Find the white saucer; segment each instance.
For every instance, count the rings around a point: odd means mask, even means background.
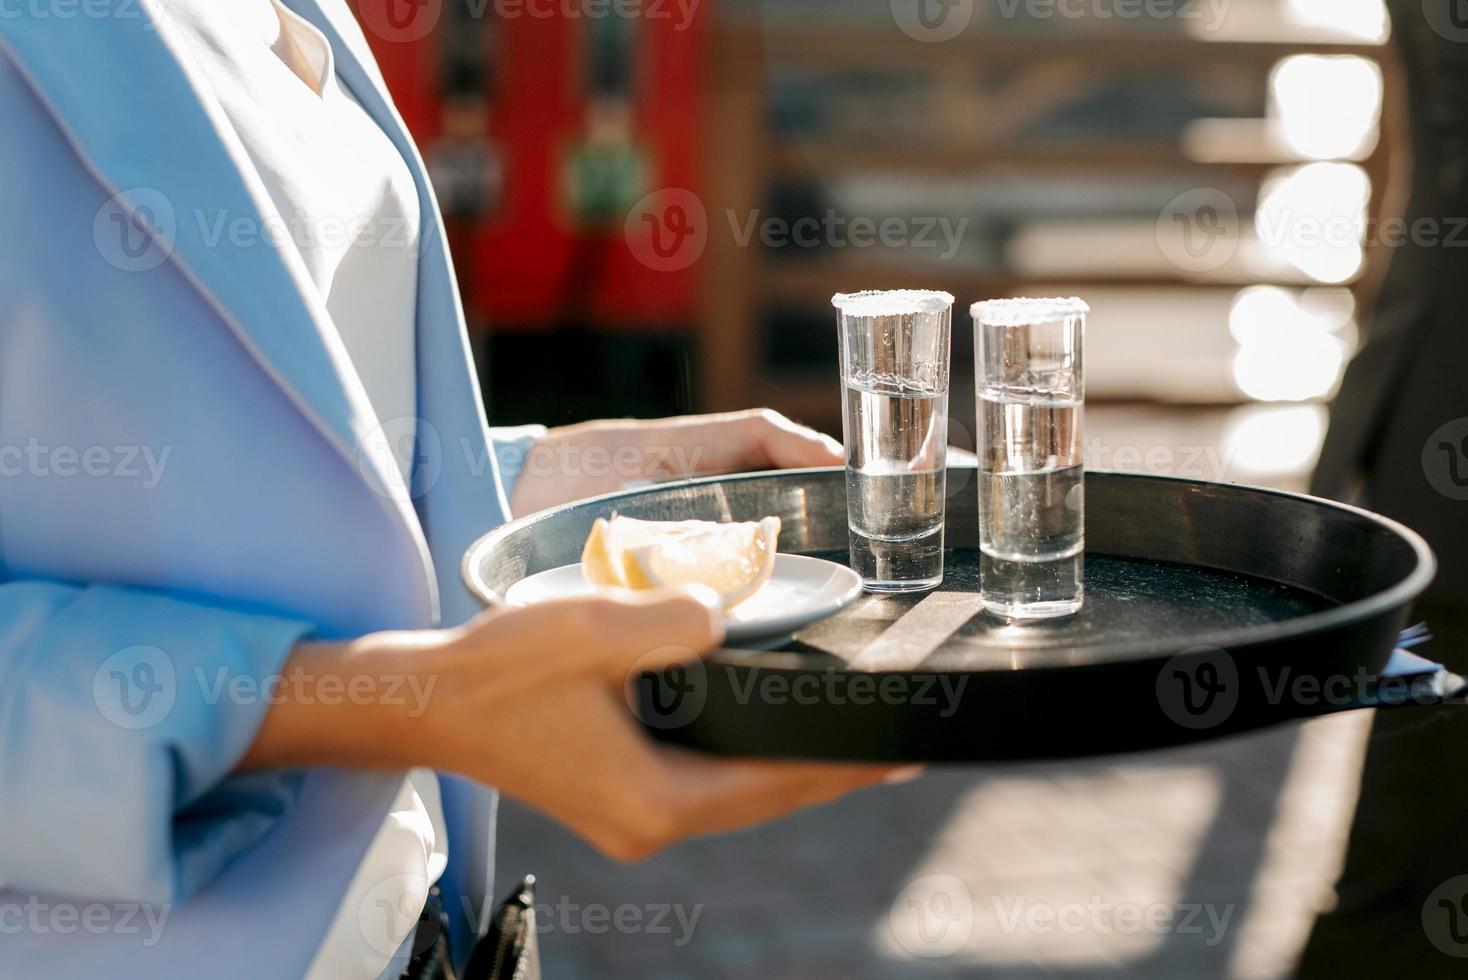
[[[825,618],[850,605],[862,592],[861,576],[845,566],[815,557],[780,553],[776,556],[772,578],[753,596],[726,613],[727,644],[761,649],[783,645],[796,630]],[[597,589],[585,580],[579,563],[540,572],[517,582],[508,589],[504,598],[509,605],[521,606],[551,599],[591,594]]]

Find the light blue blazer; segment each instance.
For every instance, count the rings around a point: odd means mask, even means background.
[[[164,4],[89,2],[0,17],[0,977],[295,978],[305,971],[402,779],[340,770],[229,777],[268,705],[249,685],[267,681],[299,639],[459,623],[477,611],[457,572],[463,549],[508,516],[506,471],[527,439],[496,441],[486,424],[441,223],[423,168],[357,24],[342,0],[286,0],[331,40],[340,77],[401,150],[414,173],[424,217],[416,331],[419,464],[411,493],[379,445],[378,422],[297,257],[260,236],[219,235],[220,218],[262,228],[277,215],[216,103],[176,44]],[[445,892],[483,897],[493,858],[494,795],[459,780],[443,780],[451,850]],[[159,902],[160,934],[122,904]]]

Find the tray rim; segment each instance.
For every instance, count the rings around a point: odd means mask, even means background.
[[[1436,575],[1437,559],[1423,536],[1396,520],[1358,506],[1300,492],[1250,484],[1202,480],[1179,476],[1097,468],[1085,473],[1199,486],[1222,487],[1289,499],[1339,510],[1386,528],[1410,545],[1417,562],[1408,575],[1387,589],[1352,602],[1285,621],[1291,624],[1288,637],[1303,637],[1363,621],[1409,604],[1426,589]],[[627,489],[573,501],[507,522],[481,536],[466,549],[460,563],[461,581],[474,599],[489,608],[505,605],[503,596],[480,580],[476,570],[479,556],[506,537],[571,508],[599,504],[682,487],[721,484],[774,477],[791,478],[802,475],[845,472],[843,466],[767,470],[692,478]],[[1283,639],[1277,623],[1266,623],[1203,634],[1191,638],[1188,647],[1211,647],[1229,650]],[[1137,643],[1088,645],[1085,649],[1101,654],[1126,652],[1136,659],[1176,654],[1176,641]],[[802,659],[805,655],[784,651],[750,652],[765,668],[782,669],[781,660]],[[948,469],[977,470],[975,466],[952,466]],[[1092,664],[1038,669],[1074,669]],[[790,663],[790,669],[806,669],[798,663]],[[723,648],[725,653],[740,652],[737,648]]]

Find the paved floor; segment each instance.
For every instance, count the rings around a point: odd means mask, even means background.
[[[529,870],[539,875],[545,973],[549,980],[666,980],[722,978],[1155,977],[1275,977],[1287,975],[1338,870],[1369,717],[1359,713],[1182,750],[1081,763],[932,770],[916,783],[872,790],[829,807],[738,835],[687,843],[636,867],[608,862],[550,822],[506,801],[500,841],[502,881]],[[1171,447],[1173,456],[1153,455],[1154,468],[1183,465],[1190,447],[1222,446],[1238,421],[1213,412],[1178,421],[1150,414],[1091,412],[1090,434],[1103,449]],[[1309,454],[1264,454],[1270,483],[1296,483]],[[1222,472],[1191,475],[1264,482],[1247,474]]]
[[[553,824],[508,802],[502,816],[501,873],[539,875],[546,977],[583,980],[704,978],[1085,977],[1273,977],[1287,975],[1338,866],[1364,734],[1362,713],[1184,750],[1084,764],[933,770],[913,784],[877,789],[779,823],[721,839],[690,842],[635,867],[610,863]]]

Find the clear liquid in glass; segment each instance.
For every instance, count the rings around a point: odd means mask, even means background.
[[[1044,390],[994,387],[980,391],[979,502],[981,563],[981,599],[990,611],[1013,620],[1068,615],[1079,610],[1083,597],[1084,495],[1081,437],[1082,402]]]
[[[871,373],[849,377],[845,384],[844,414],[851,565],[863,577],[866,588],[873,591],[911,591],[933,588],[943,577],[944,509],[946,481],[947,395],[914,382]]]

